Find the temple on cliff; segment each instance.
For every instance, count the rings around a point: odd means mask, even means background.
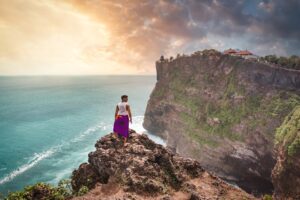
[[[226,50],[222,53],[229,55],[238,56],[240,56],[247,59],[257,59],[260,57],[256,55],[255,55],[251,52],[247,50],[244,50],[232,49],[231,48]]]

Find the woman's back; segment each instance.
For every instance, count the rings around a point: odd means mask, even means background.
[[[127,112],[126,106],[129,105],[128,102],[119,102],[117,105],[119,109],[118,110],[118,115],[128,115],[128,110]]]

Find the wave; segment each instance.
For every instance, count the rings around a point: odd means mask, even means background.
[[[16,177],[17,176],[23,173],[28,170],[34,166],[39,162],[44,159],[50,156],[56,151],[54,147],[53,149],[48,150],[38,154],[36,153],[33,157],[28,163],[21,166],[17,169],[13,171],[8,175],[2,179],[0,179],[0,185],[10,181]]]
[[[94,133],[100,129],[105,131],[108,127],[108,125],[105,125],[102,121],[100,124],[89,128],[83,132],[77,137],[73,139],[69,142],[50,148],[50,149],[40,153],[36,153],[30,158],[28,162],[10,173],[6,176],[4,178],[0,179],[0,185],[1,185],[8,182],[12,180],[19,175],[20,175],[33,167],[37,164],[44,159],[49,157],[55,153],[63,147],[65,147],[72,144],[80,141],[84,139],[84,137],[85,137]]]
[[[144,119],[144,116],[133,116],[132,118],[132,122],[134,123],[130,124],[129,123],[129,127],[134,130],[138,133],[143,133],[147,132],[144,128],[142,124]]]
[[[148,135],[150,139],[151,139],[155,142],[164,146],[166,146],[166,142],[160,137],[153,134],[147,131],[143,126],[144,116],[134,116],[132,120],[133,122],[134,123],[130,124],[130,128],[134,130],[138,133],[140,134],[144,133]]]
[[[101,129],[102,131],[107,130],[107,128],[111,125],[105,125],[105,123],[101,122],[100,124],[89,128],[83,132],[77,137],[71,140],[70,143],[74,143],[80,141],[85,137],[92,134]]]

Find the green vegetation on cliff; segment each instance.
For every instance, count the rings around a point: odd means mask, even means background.
[[[207,70],[197,81],[194,77],[188,77],[183,74],[174,66],[173,70],[169,72],[169,78],[168,87],[157,87],[153,93],[156,97],[163,98],[168,95],[172,94],[175,103],[186,108],[179,115],[183,122],[185,133],[195,141],[201,145],[206,144],[210,146],[217,146],[218,144],[215,139],[216,135],[223,138],[227,138],[231,140],[243,141],[249,133],[259,130],[268,138],[273,140],[274,136],[274,129],[279,126],[284,118],[295,106],[300,105],[300,96],[291,91],[280,90],[271,92],[267,94],[260,91],[249,90],[249,86],[239,80],[237,69],[233,66],[231,72],[226,75],[222,74],[218,75],[214,75],[214,69]],[[209,97],[205,97],[206,90],[210,93]],[[189,94],[189,88],[193,93],[194,94]],[[270,124],[270,117],[274,121]]]
[[[284,57],[282,56],[278,57],[275,55],[268,55],[266,56],[261,58],[261,59],[273,64],[280,65],[282,67],[290,69],[300,70],[300,57],[295,55],[293,55],[289,57]]]
[[[81,196],[87,193],[88,192],[88,188],[84,186],[77,192],[73,191],[70,182],[70,180],[66,179],[60,181],[57,186],[54,186],[50,184],[41,182],[33,185],[26,186],[23,190],[14,192],[10,192],[7,197],[4,198],[4,200],[30,200],[35,199],[54,200],[61,200],[70,199],[75,196]]]
[[[300,153],[300,106],[298,106],[294,108],[294,109],[285,119],[282,125],[277,129],[275,138],[276,140],[276,144],[283,144],[286,149],[289,156],[292,156],[298,153]]]

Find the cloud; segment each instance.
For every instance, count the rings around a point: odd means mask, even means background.
[[[120,1],[119,2],[106,0],[102,1],[81,1],[71,0],[69,3],[99,22],[105,24],[111,35],[112,48],[118,47],[113,50],[114,56],[119,58],[121,54],[126,54],[125,62],[130,62],[130,64],[138,66],[138,68],[147,68],[153,72],[155,60],[162,54],[178,52],[181,52],[180,48],[185,44],[190,42],[196,39],[200,39],[206,36],[206,32],[203,28],[193,24],[189,11],[180,1],[162,0],[144,1],[142,0]],[[180,40],[182,45],[177,46],[175,50],[171,41]]]
[[[111,54],[109,51],[110,45],[108,32],[102,24],[89,19],[86,15],[83,15],[75,10],[68,4],[58,1],[38,1],[30,0],[26,1],[18,0],[2,2],[0,8],[0,73],[9,75],[40,74],[71,74],[75,75],[80,74],[106,74],[121,73],[119,74],[137,73],[134,68],[125,68],[119,63],[111,59]]]
[[[269,1],[263,1],[258,4],[259,8],[263,9],[265,11],[270,13],[271,12],[274,10],[274,6],[273,2]]]
[[[34,63],[35,55],[41,58],[34,64],[41,70],[37,65],[46,63],[46,54],[51,55],[51,60],[56,72],[64,63],[68,63],[62,73],[70,73],[75,65],[78,73],[155,73],[154,63],[160,55],[173,56],[179,53],[188,53],[206,48],[215,48],[219,50],[223,50],[230,47],[250,50],[258,54],[280,54],[285,55],[300,54],[300,24],[298,20],[300,16],[300,0],[255,0],[251,1],[243,0],[130,0],[123,1],[111,0],[96,0],[32,1],[13,0],[0,4],[0,60],[10,61],[14,58],[23,59],[31,58],[29,64]]]
[[[249,38],[261,37],[267,39],[271,36],[274,43],[296,40],[299,38],[299,30],[300,26],[297,22],[300,16],[300,2],[296,0],[289,0],[285,1],[277,0],[252,1],[240,0],[206,0],[202,1],[192,0],[167,0],[139,1],[135,0],[129,1],[121,1],[99,0],[70,0],[71,3],[82,11],[107,25],[114,35],[119,38],[121,43],[133,50],[145,55],[150,50],[155,51],[149,54],[152,56],[167,52],[171,49],[170,42],[175,39],[183,40],[187,43],[193,44],[196,40],[200,40],[210,35],[214,35],[219,38],[224,38],[226,44],[226,37],[233,37],[237,40],[245,40],[244,43],[255,40]],[[270,53],[268,44],[266,42],[265,53]],[[290,53],[289,46],[282,45],[286,51]],[[249,46],[253,46],[250,42]]]

